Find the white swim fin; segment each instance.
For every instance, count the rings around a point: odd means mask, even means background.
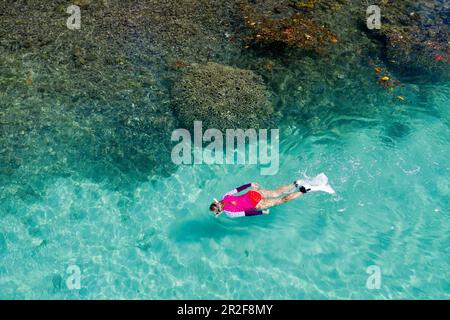
[[[315,177],[311,179],[310,178],[300,179],[296,181],[296,185],[302,186],[302,185],[307,189],[312,189],[308,192],[312,192],[319,191],[326,192],[330,194],[335,194],[335,192],[333,188],[329,185],[327,176],[323,173],[321,173]]]

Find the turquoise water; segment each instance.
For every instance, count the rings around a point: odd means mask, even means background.
[[[286,0],[242,1],[202,0],[103,1],[77,0],[82,12],[82,29],[76,31],[67,29],[67,0],[0,2],[0,235],[0,299],[413,299],[450,298],[450,171],[450,103],[448,34],[450,5],[448,1],[381,1],[384,28],[378,32],[365,28],[366,1],[307,1],[312,7],[298,2],[299,9]],[[262,176],[260,165],[177,166],[170,161],[171,133],[183,122],[175,107],[179,97],[204,98],[203,83],[212,83],[222,96],[235,92],[234,99],[218,99],[218,104],[241,100],[246,109],[267,93],[275,112],[274,123],[280,130],[280,169],[275,176]],[[306,175],[311,176],[325,171],[337,195],[312,193],[271,210],[269,215],[237,219],[215,218],[207,211],[211,200],[244,183],[256,181],[266,188],[275,188]],[[337,35],[337,42],[326,44],[319,41],[313,51],[281,46],[277,41],[262,46],[248,45],[251,20],[291,18],[294,12],[305,12],[304,22],[314,22],[310,37],[321,24]],[[228,66],[213,70],[234,68],[232,80],[218,84],[222,77],[198,84],[182,96],[174,90],[195,63],[202,65],[208,61]],[[253,79],[240,89],[239,68],[265,88],[256,96]],[[366,270],[380,270],[380,288],[371,289],[373,277]],[[256,10],[249,20],[241,2]],[[380,78],[384,76],[391,78],[383,88]],[[291,27],[278,29],[289,35]]]
[[[390,103],[382,99],[370,105],[350,97],[344,107],[362,112],[320,112],[315,116],[280,129],[280,170],[276,176],[261,176],[259,166],[181,166],[170,176],[137,183],[130,178],[130,189],[114,189],[100,179],[89,179],[74,172],[69,176],[41,181],[39,197],[2,203],[2,222],[0,226],[0,298],[55,299],[132,298],[241,299],[317,299],[352,298],[385,299],[450,298],[449,267],[449,181],[450,173],[449,86],[445,85],[407,85],[404,89],[406,99],[405,103]],[[315,193],[271,210],[271,215],[239,219],[215,218],[206,211],[210,200],[245,182],[257,181],[265,187],[272,188],[306,174],[311,176],[324,171],[337,192],[335,196]],[[67,267],[77,265],[81,272],[81,289],[72,291],[66,285]],[[380,267],[382,278],[381,289],[369,290],[366,286],[368,266]],[[31,161],[29,165],[22,165],[15,174],[21,176],[32,174],[36,164]]]

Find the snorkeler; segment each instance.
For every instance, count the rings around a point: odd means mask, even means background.
[[[269,213],[268,208],[291,201],[310,191],[322,191],[332,194],[336,193],[328,183],[328,178],[322,173],[310,180],[298,180],[288,185],[282,186],[275,190],[267,190],[261,189],[257,183],[251,183],[245,184],[225,194],[221,201],[214,200],[209,209],[214,213],[216,217],[223,212],[228,216],[232,218],[246,216],[251,216],[265,214]],[[240,192],[251,187],[253,189],[241,195],[235,195]]]
[[[249,183],[241,186],[225,194],[220,202],[214,199],[214,201],[210,206],[210,210],[217,216],[223,212],[228,216],[234,218],[234,217],[251,216],[255,215],[268,214],[269,212],[268,208],[294,200],[310,190],[305,188],[304,186],[298,186],[295,181],[294,183],[280,187],[275,190],[262,190],[257,183]],[[251,187],[253,189],[241,195],[235,195],[238,193]],[[290,194],[280,197],[282,195],[288,192],[292,192]],[[297,191],[293,192],[294,187]]]

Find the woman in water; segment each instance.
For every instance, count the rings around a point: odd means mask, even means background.
[[[214,201],[210,206],[210,210],[217,216],[223,212],[228,216],[234,218],[234,217],[251,216],[255,215],[268,214],[269,212],[268,208],[296,199],[305,193],[311,190],[299,185],[298,181],[294,182],[294,183],[280,187],[275,190],[262,190],[257,183],[249,183],[241,186],[225,194],[220,202],[214,199]],[[240,192],[251,187],[253,189],[241,195],[236,194]],[[280,196],[288,192],[292,192],[282,197]],[[294,187],[297,191],[293,192]]]

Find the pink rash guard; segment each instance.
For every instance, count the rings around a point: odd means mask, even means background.
[[[261,199],[261,195],[256,191],[252,190],[242,195],[237,196],[236,194],[250,187],[252,184],[245,184],[225,194],[222,199],[224,213],[228,216],[233,218],[236,217],[259,215],[263,212],[255,209],[257,205]]]

